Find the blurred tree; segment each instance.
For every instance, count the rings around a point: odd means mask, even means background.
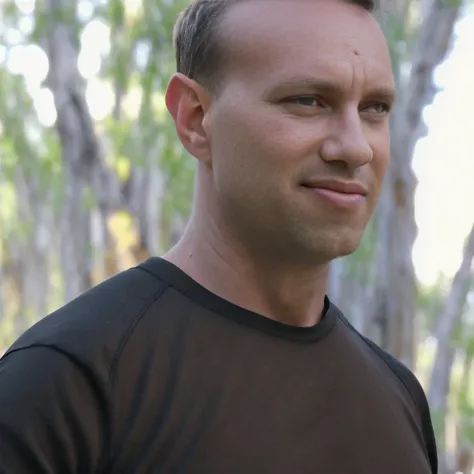
[[[356,253],[334,263],[331,284],[331,290],[336,301],[354,321],[358,328],[412,369],[415,362],[415,347],[416,281],[412,258],[412,252],[416,234],[414,211],[415,178],[412,167],[412,158],[416,142],[424,133],[422,110],[434,97],[433,75],[436,68],[444,59],[451,45],[454,27],[463,4],[462,0],[434,0],[430,2],[418,2],[414,0],[388,1],[382,10],[381,22],[388,38],[398,93],[398,99],[391,118],[392,147],[391,161],[377,211],[361,246]]]
[[[174,63],[171,41],[171,31],[178,13],[186,4],[185,0],[171,2],[155,0],[131,1],[111,0],[107,2],[49,0],[37,3],[34,10],[23,3],[10,0],[1,4],[3,22],[0,31],[5,54],[0,66],[2,86],[0,101],[2,120],[1,147],[8,160],[2,160],[0,192],[9,196],[9,203],[1,222],[8,222],[0,237],[4,251],[1,268],[3,292],[13,304],[2,310],[4,325],[12,317],[17,323],[28,313],[35,317],[45,314],[50,306],[47,301],[52,275],[59,271],[63,278],[55,278],[63,297],[55,298],[54,306],[71,299],[95,283],[153,254],[160,253],[181,232],[189,211],[193,177],[193,163],[177,145],[171,121],[164,112],[163,93]],[[40,48],[48,55],[48,73],[43,83],[32,86],[32,73],[12,66],[14,56]],[[40,87],[44,96],[52,96],[56,117],[49,125],[42,124],[31,98],[34,87]],[[95,37],[106,44],[100,45],[99,68],[91,77],[84,77],[80,67],[91,53],[90,38]],[[100,102],[113,95],[113,109],[98,119],[94,116],[89,97],[93,89],[101,91]],[[23,325],[17,325],[17,331],[32,323],[32,318]],[[19,300],[26,301],[31,308],[29,313]]]
[[[179,144],[164,105],[164,91],[175,66],[171,40],[173,22],[189,0],[3,0],[0,5],[0,350],[29,325],[90,286],[152,255],[162,253],[180,237],[189,214],[193,187],[194,163]],[[434,96],[433,73],[449,51],[457,18],[468,0],[386,0],[380,19],[389,41],[399,96],[392,118],[392,161],[378,209],[356,254],[334,262],[331,269],[330,295],[359,329],[418,372],[428,385],[441,447],[452,455],[443,457],[443,468],[468,472],[472,459],[474,413],[471,383],[473,352],[472,311],[467,299],[471,271],[472,249],[469,238],[462,265],[453,281],[441,281],[434,287],[417,289],[411,253],[415,236],[414,205],[415,181],[411,162],[416,141],[424,134],[422,111]],[[456,425],[456,441],[451,443],[448,431]]]
[[[474,257],[474,224],[467,238],[461,265],[455,276],[448,296],[445,305],[438,318],[435,331],[435,336],[437,340],[437,348],[428,390],[428,400],[435,419],[437,423],[438,438],[443,442],[445,434],[445,421],[448,405],[448,399],[450,388],[451,376],[456,354],[455,331],[460,325],[466,312],[467,298],[472,282],[472,265]],[[471,349],[471,344],[467,344],[465,350],[465,363],[466,365],[462,387],[467,391],[468,385],[467,375],[468,376],[472,358]],[[440,472],[447,470],[447,459],[441,459]],[[467,392],[461,395],[465,412],[469,406],[466,401]]]

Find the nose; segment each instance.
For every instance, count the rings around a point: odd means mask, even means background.
[[[370,162],[373,158],[373,151],[365,135],[359,113],[350,112],[334,121],[325,140],[321,143],[320,154],[322,159],[327,162],[342,162],[347,166],[353,169],[358,168]]]

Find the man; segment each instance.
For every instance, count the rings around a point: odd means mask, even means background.
[[[329,264],[333,259],[355,251],[376,203],[389,158],[389,112],[393,102],[394,86],[388,50],[382,34],[371,13],[373,6],[370,0],[197,0],[178,20],[175,37],[178,71],[169,84],[165,99],[182,144],[197,160],[196,189],[192,217],[181,241],[162,258],[154,258],[99,285],[40,322],[17,341],[0,363],[0,460],[8,474],[43,473],[330,474],[425,474],[437,472],[436,447],[426,399],[417,379],[397,361],[357,333],[325,295]]]

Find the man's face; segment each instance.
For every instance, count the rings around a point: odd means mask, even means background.
[[[244,238],[260,242],[263,249],[307,261],[323,262],[352,252],[356,249],[375,206],[389,159],[389,132],[388,111],[392,105],[394,84],[389,54],[383,35],[373,17],[360,7],[338,0],[254,0],[238,4],[230,9],[223,20],[220,30],[224,48],[223,84],[219,94],[213,100],[205,124],[209,136],[212,176],[217,206],[229,225]]]

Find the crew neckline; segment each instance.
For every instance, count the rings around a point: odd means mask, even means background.
[[[233,303],[207,289],[177,266],[161,257],[152,257],[136,267],[150,273],[163,282],[171,286],[201,306],[211,310],[221,316],[265,333],[285,339],[305,343],[316,342],[326,337],[334,326],[338,316],[338,310],[325,295],[323,317],[317,324],[307,327],[302,327],[290,325],[274,320]]]

